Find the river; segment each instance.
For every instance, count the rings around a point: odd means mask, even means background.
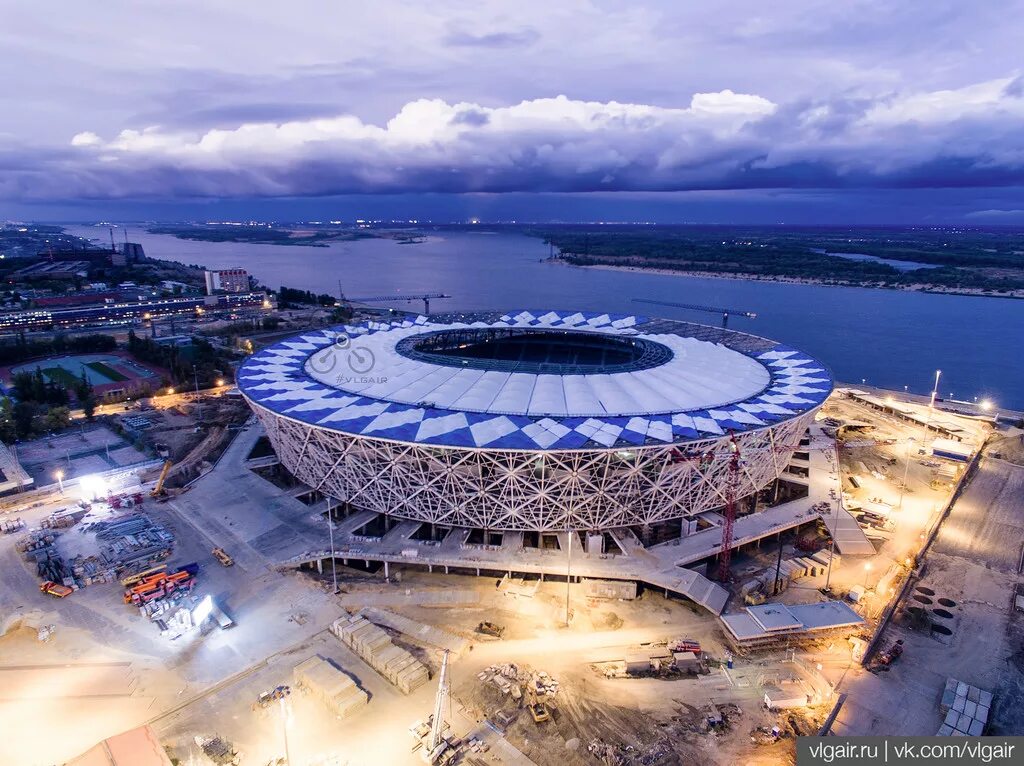
[[[313,247],[200,242],[146,233],[139,227],[130,231],[130,239],[143,243],[147,256],[215,268],[243,267],[264,284],[275,289],[282,285],[337,295],[339,283],[348,297],[387,295],[403,292],[444,292],[454,297],[432,302],[432,311],[490,309],[545,308],[641,313],[715,324],[718,316],[631,302],[634,297],[729,307],[758,313],[756,319],[731,318],[731,328],[774,338],[807,351],[829,365],[837,380],[928,393],[936,369],[942,369],[940,396],[968,400],[990,398],[996,405],[1024,410],[1024,300],[940,295],[913,292],[717,279],[578,268],[544,261],[549,251],[541,240],[517,234],[480,232],[442,232],[419,244],[402,244],[390,239],[370,239]],[[108,235],[106,229],[68,225],[68,232],[103,241]],[[422,311],[419,301],[388,305]]]

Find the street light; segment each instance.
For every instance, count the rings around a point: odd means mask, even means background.
[[[331,503],[331,497],[328,497],[327,516],[327,520],[329,531],[331,550],[332,570],[333,588],[333,592],[336,596],[338,592],[336,570],[336,560],[333,533],[333,523]]]
[[[58,469],[54,473],[55,478],[58,480],[60,490],[60,494],[63,495],[64,491],[63,482],[64,474],[63,470]]]
[[[868,574],[872,568],[872,564],[869,562],[865,562],[864,567],[865,574],[864,579],[864,587],[867,588],[868,584]]]

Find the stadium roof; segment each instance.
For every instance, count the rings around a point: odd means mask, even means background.
[[[792,348],[756,336],[702,325],[630,315],[523,311],[407,317],[306,333],[262,350],[246,361],[237,375],[240,390],[255,404],[306,424],[347,433],[406,442],[498,449],[575,449],[625,447],[683,442],[761,428],[793,417],[820,405],[832,390],[831,376],[819,362]]]

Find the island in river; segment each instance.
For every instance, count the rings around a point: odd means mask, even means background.
[[[1003,297],[1024,297],[1024,231],[1016,228],[908,227],[788,227],[603,225],[585,226],[533,227],[533,233],[543,236],[558,251],[555,259],[577,266],[637,270],[695,276],[896,289]]]
[[[1024,297],[1024,230],[1010,227],[973,228],[957,227],[823,227],[599,224],[551,225],[418,225],[360,221],[353,224],[330,222],[221,224],[217,223],[150,226],[149,232],[198,241],[325,247],[332,243],[374,238],[390,238],[402,244],[417,244],[433,231],[501,231],[541,237],[550,244],[553,259],[580,267],[620,269],[693,276],[894,289],[1017,298]]]

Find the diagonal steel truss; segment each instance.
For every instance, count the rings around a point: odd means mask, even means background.
[[[434,446],[370,438],[304,424],[252,405],[283,465],[300,480],[326,494],[361,508],[404,518],[452,526],[506,530],[596,530],[655,523],[691,516],[725,506],[728,492],[730,435],[672,445],[553,451],[499,450]],[[736,477],[736,498],[748,496],[778,477],[789,463],[793,449],[814,417],[814,410],[774,426],[734,436],[745,457]]]

